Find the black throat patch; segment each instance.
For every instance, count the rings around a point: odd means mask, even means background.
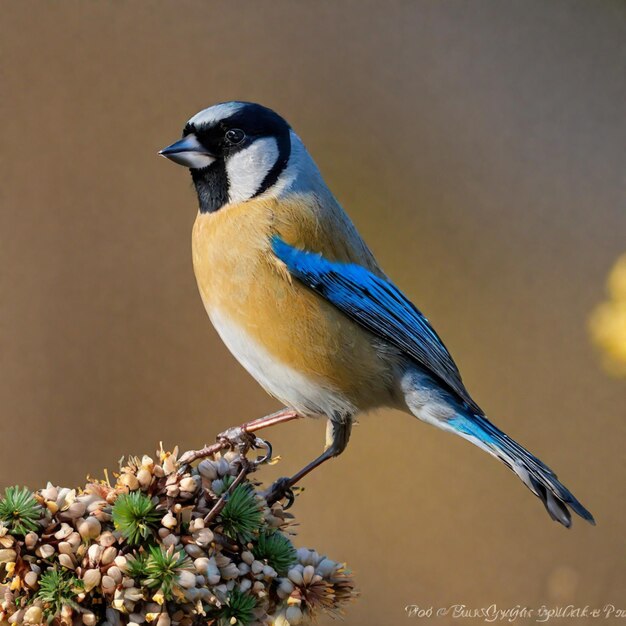
[[[201,213],[211,213],[216,211],[229,201],[228,190],[228,181],[224,159],[218,159],[206,168],[198,169],[191,169],[190,171],[197,193],[199,205],[199,209]]]

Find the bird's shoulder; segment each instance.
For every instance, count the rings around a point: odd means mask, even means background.
[[[198,214],[193,231],[194,260],[209,256],[215,268],[224,261],[256,267],[258,263],[268,264],[279,272],[284,272],[284,265],[275,255],[272,246],[272,238],[276,235],[294,247],[320,254],[331,261],[357,264],[380,276],[384,275],[370,250],[361,237],[350,219],[331,194],[311,193],[292,194],[287,198],[260,198],[227,206],[215,213]]]

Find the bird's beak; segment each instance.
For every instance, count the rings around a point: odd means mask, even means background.
[[[193,169],[198,169],[206,167],[215,161],[216,157],[200,143],[195,134],[191,133],[182,139],[165,148],[159,152],[160,155],[178,164]]]

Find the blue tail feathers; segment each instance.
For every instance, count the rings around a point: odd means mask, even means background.
[[[457,415],[448,421],[448,425],[461,435],[489,452],[504,462],[543,503],[551,518],[569,528],[571,524],[570,509],[591,524],[596,524],[593,516],[558,479],[555,473],[545,464],[523,447],[500,430],[481,414]]]

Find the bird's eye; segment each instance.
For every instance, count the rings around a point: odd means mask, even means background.
[[[236,145],[240,144],[244,140],[246,136],[244,132],[240,129],[229,129],[225,134],[225,138],[228,143],[232,145]]]

